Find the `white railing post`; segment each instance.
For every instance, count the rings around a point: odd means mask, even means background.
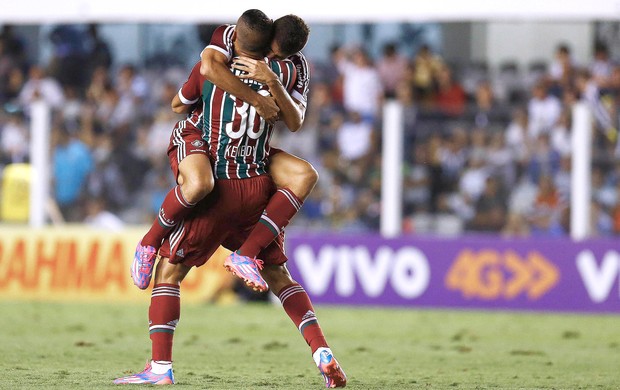
[[[381,208],[380,229],[382,236],[389,238],[397,236],[401,234],[402,226],[402,204],[403,178],[402,176],[404,131],[403,108],[401,104],[397,101],[389,101],[384,104],[383,114],[382,153],[381,184]]]
[[[29,222],[31,227],[41,227],[45,224],[46,218],[46,208],[50,192],[50,146],[51,116],[50,107],[44,101],[40,100],[32,103],[30,109],[31,115],[30,138],[30,160],[32,168],[32,173],[30,189],[30,199]]]
[[[577,240],[582,240],[588,238],[590,234],[591,194],[591,162],[592,158],[591,154],[593,125],[592,120],[592,115],[588,105],[584,102],[579,102],[574,105],[572,109],[572,150],[570,216],[570,234],[572,239]]]

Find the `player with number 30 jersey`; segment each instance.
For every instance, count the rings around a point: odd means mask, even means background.
[[[229,93],[219,88],[209,81],[204,81],[202,89],[203,111],[203,138],[209,143],[209,153],[214,165],[214,174],[216,179],[239,179],[253,177],[267,173],[266,167],[270,149],[269,143],[273,130],[273,125],[268,123],[256,113],[255,108],[245,102],[239,100]],[[292,62],[285,60],[273,60],[268,64],[278,77],[289,94],[296,82],[296,69]],[[252,80],[247,80],[250,87],[260,93],[265,94],[269,93],[264,85]]]

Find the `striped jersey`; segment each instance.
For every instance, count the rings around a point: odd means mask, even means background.
[[[269,143],[274,127],[265,122],[263,118],[258,116],[254,107],[219,88],[209,81],[205,81],[202,85],[203,113],[203,137],[209,144],[209,153],[214,165],[214,178],[247,178],[265,174],[270,149]],[[234,56],[233,35],[236,25],[221,25],[214,32],[207,48],[215,50],[225,55],[230,64]],[[297,83],[297,77],[296,66],[290,61],[271,60],[269,64],[271,68],[278,77],[290,95]],[[249,87],[262,94],[268,94],[267,87],[254,80],[243,80]],[[240,71],[232,70],[238,75]]]
[[[208,79],[203,84],[202,90],[203,110],[203,137],[209,144],[209,153],[214,165],[214,177],[220,179],[238,179],[254,177],[266,173],[266,167],[270,149],[269,143],[273,132],[273,127],[258,115],[254,107],[211,83]],[[287,60],[273,60],[269,62],[271,69],[279,78],[286,90],[290,93],[296,81],[296,72],[294,64]],[[266,86],[254,80],[243,80],[251,88],[261,94],[268,95],[269,93]],[[238,75],[240,71],[234,70],[234,74]]]

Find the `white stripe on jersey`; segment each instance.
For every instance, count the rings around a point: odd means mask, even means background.
[[[231,59],[229,53],[225,50],[215,45],[208,45],[203,51],[207,49],[212,49],[217,51],[225,55],[226,56],[228,61]]]
[[[190,105],[196,103],[199,99],[199,97],[193,100],[190,100],[184,97],[182,93],[182,88],[178,90],[178,95],[181,102],[186,105]]]

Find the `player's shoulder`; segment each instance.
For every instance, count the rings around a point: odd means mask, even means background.
[[[284,59],[272,59],[268,61],[269,64],[271,68],[275,71],[286,68],[293,69],[296,67],[293,61],[288,58]]]
[[[286,58],[296,64],[301,63],[307,63],[307,59],[306,58],[302,52],[298,52],[294,54],[293,54]]]
[[[274,73],[276,73],[285,87],[291,86],[293,82],[297,76],[297,70],[295,65],[292,61],[287,58],[282,60],[280,59],[273,59],[269,61],[269,65]]]
[[[236,26],[237,25],[231,24],[225,24],[218,26],[214,31],[213,35],[218,34],[220,34],[226,37],[228,37],[232,38],[232,35],[235,30]]]
[[[289,60],[295,65],[298,77],[298,79],[303,80],[309,79],[310,67],[306,58],[302,52],[298,52],[286,58]]]

